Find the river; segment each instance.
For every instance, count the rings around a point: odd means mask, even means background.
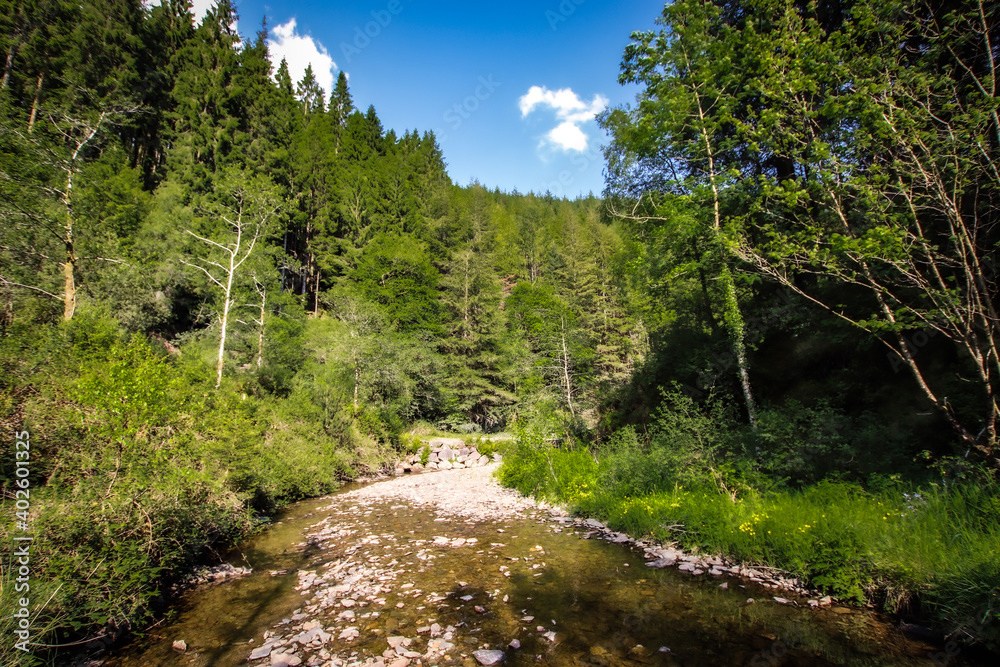
[[[946,656],[941,648],[908,638],[887,617],[843,604],[812,610],[803,599],[789,597],[791,605],[774,602],[775,593],[736,577],[695,576],[672,569],[650,569],[638,550],[596,538],[593,531],[501,490],[482,472],[453,470],[379,482],[291,506],[270,528],[229,555],[231,564],[253,567],[252,575],[187,591],[166,619],[104,661],[105,667],[277,665],[459,665],[467,667],[502,656],[506,665],[817,665],[888,666],[980,664],[967,655]],[[183,654],[172,647],[175,641],[186,643]],[[252,651],[265,657],[247,663]]]

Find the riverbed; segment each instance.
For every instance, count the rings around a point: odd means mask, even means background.
[[[837,604],[811,609],[805,600],[786,594],[779,603],[775,592],[738,577],[700,575],[647,567],[641,550],[605,541],[592,527],[495,485],[491,466],[396,477],[294,505],[263,533],[230,555],[231,564],[254,568],[250,576],[192,589],[182,596],[170,618],[105,661],[106,667],[272,665],[347,666],[474,665],[499,660],[508,665],[848,665],[895,666],[928,664],[976,665],[967,655],[945,656],[941,648],[907,637],[887,618],[868,610]]]

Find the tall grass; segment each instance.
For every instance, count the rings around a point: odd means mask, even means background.
[[[911,488],[895,483],[874,492],[852,483],[827,480],[797,490],[766,484],[759,487],[713,461],[700,467],[687,461],[683,470],[676,469],[679,454],[639,447],[632,434],[624,434],[615,445],[595,454],[583,448],[568,450],[548,447],[538,434],[521,433],[507,452],[497,476],[502,483],[524,492],[566,504],[578,513],[598,517],[617,530],[681,544],[685,548],[779,568],[798,576],[813,586],[845,600],[877,602],[890,611],[916,614],[935,623],[942,631],[1000,648],[1000,485],[987,474],[945,487],[937,484]]]

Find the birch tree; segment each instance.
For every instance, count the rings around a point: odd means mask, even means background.
[[[608,206],[614,216],[637,223],[663,221],[658,204],[664,194],[683,195],[699,212],[708,254],[714,257],[715,278],[722,290],[721,313],[730,341],[749,423],[756,427],[757,410],[751,386],[746,347],[745,325],[732,265],[737,260],[728,237],[729,218],[723,202],[734,176],[726,167],[734,144],[729,122],[737,101],[731,91],[737,85],[720,10],[710,3],[678,1],[666,7],[659,21],[666,28],[658,32],[634,33],[624,55],[620,82],[645,85],[635,108],[613,110],[602,117],[601,123],[612,133],[613,141],[607,150],[609,162]]]
[[[281,199],[277,188],[268,178],[258,175],[252,177],[242,170],[229,169],[219,178],[215,188],[216,202],[206,207],[211,232],[200,234],[188,229],[184,231],[198,242],[204,250],[204,254],[181,262],[203,273],[222,297],[218,314],[219,338],[216,368],[216,389],[221,385],[227,337],[237,290],[243,279],[242,268],[253,255],[259,244],[270,232],[279,210]]]
[[[1000,179],[1000,124],[997,98],[996,35],[1000,22],[997,6],[978,1],[950,9],[922,0],[859,3],[853,11],[854,19],[831,33],[813,17],[785,7],[756,3],[772,28],[764,35],[745,30],[745,50],[756,62],[768,62],[748,88],[767,111],[737,124],[747,143],[795,166],[786,178],[761,177],[752,208],[756,227],[767,234],[745,234],[736,251],[760,271],[837,317],[877,336],[888,351],[892,365],[906,368],[923,394],[967,446],[989,460],[996,455],[1000,362],[994,260]],[[907,335],[921,329],[951,342],[961,361],[956,374],[977,391],[979,408],[956,408],[939,378],[928,374],[928,355],[919,356]],[[867,296],[868,309],[845,305],[823,285],[842,284]]]

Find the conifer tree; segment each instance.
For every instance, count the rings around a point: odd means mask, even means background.
[[[296,89],[296,94],[301,104],[303,115],[319,114],[324,112],[324,91],[319,85],[315,77],[311,64],[309,64],[306,69],[302,79],[298,83]]]

